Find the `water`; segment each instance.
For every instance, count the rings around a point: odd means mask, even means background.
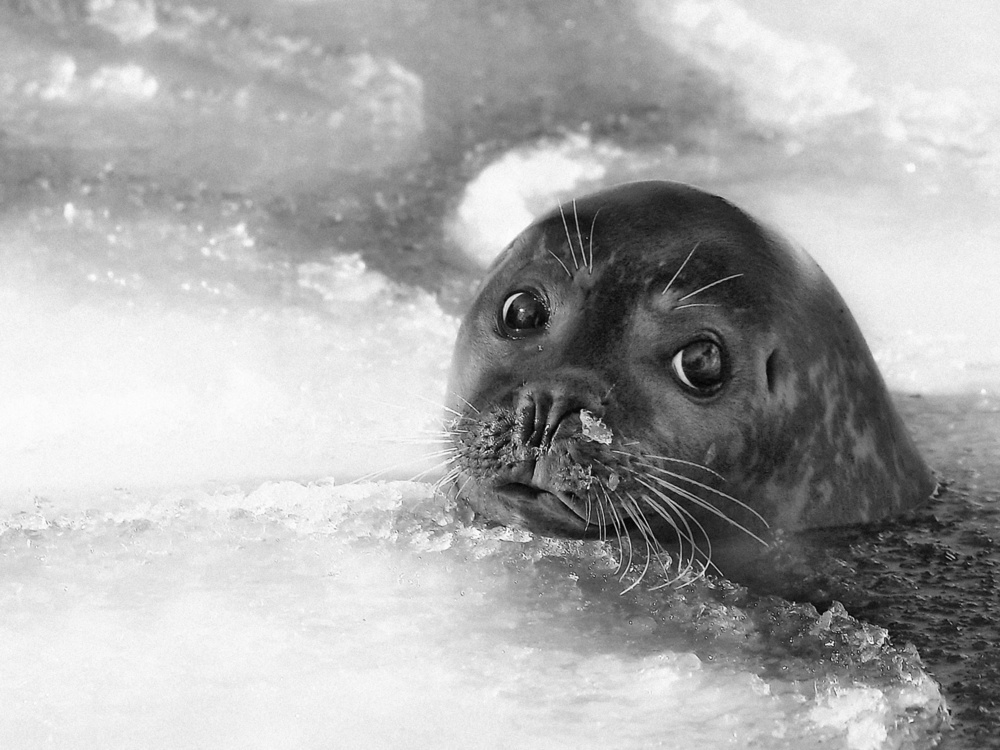
[[[0,514],[2,659],[0,737],[6,746],[595,747],[932,747],[942,729],[941,685],[954,717],[943,747],[985,747],[997,733],[996,595],[1000,353],[997,319],[1000,66],[990,42],[1000,22],[989,3],[970,3],[940,19],[937,4],[868,3],[864,14],[774,1],[549,4],[297,2],[116,3],[24,2],[0,9],[0,302]],[[657,592],[654,578],[624,595],[614,547],[557,542],[469,526],[423,482],[343,484],[377,470],[405,479],[426,468],[458,317],[482,265],[533,215],[558,199],[611,182],[648,176],[687,180],[724,194],[797,237],[827,269],[856,314],[925,454],[951,485],[939,503],[908,523],[873,532],[832,534],[801,553],[811,556],[799,590],[774,599],[725,582]]]

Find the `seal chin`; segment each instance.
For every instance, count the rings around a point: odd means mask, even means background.
[[[466,497],[476,512],[492,521],[506,525],[514,525],[542,535],[575,538],[597,537],[601,526],[589,520],[582,514],[574,497],[565,493],[551,491],[527,484],[512,482],[500,485],[492,491],[477,493],[472,497]]]

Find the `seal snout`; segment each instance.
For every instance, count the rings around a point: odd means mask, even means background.
[[[506,457],[477,491],[472,485],[465,488],[479,495],[478,501],[493,499],[509,512],[515,513],[525,526],[542,532],[578,536],[599,533],[603,517],[596,509],[594,493],[607,469],[597,468],[611,462],[610,451],[613,432],[604,422],[606,406],[601,396],[609,391],[595,378],[564,370],[526,383],[511,390],[507,424],[508,450]]]
[[[569,378],[547,381],[527,383],[516,392],[514,400],[515,425],[513,432],[515,442],[521,447],[547,451],[556,439],[576,434],[581,431],[582,413],[586,412],[592,417],[601,418],[605,412],[605,405],[591,382]]]

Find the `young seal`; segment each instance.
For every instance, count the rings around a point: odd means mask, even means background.
[[[521,233],[492,264],[460,328],[449,384],[454,485],[460,498],[489,521],[525,527],[539,534],[583,538],[639,534],[649,544],[686,546],[692,557],[708,558],[711,541],[734,531],[763,542],[774,529],[795,530],[878,521],[929,499],[937,485],[897,414],[858,327],[831,282],[811,258],[720,197],[674,182],[644,182],[623,185],[576,200],[547,214]]]

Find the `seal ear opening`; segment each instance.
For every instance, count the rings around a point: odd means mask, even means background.
[[[769,392],[773,394],[776,392],[778,386],[777,381],[780,368],[780,364],[778,360],[778,351],[776,348],[768,357],[765,364],[765,375]]]

